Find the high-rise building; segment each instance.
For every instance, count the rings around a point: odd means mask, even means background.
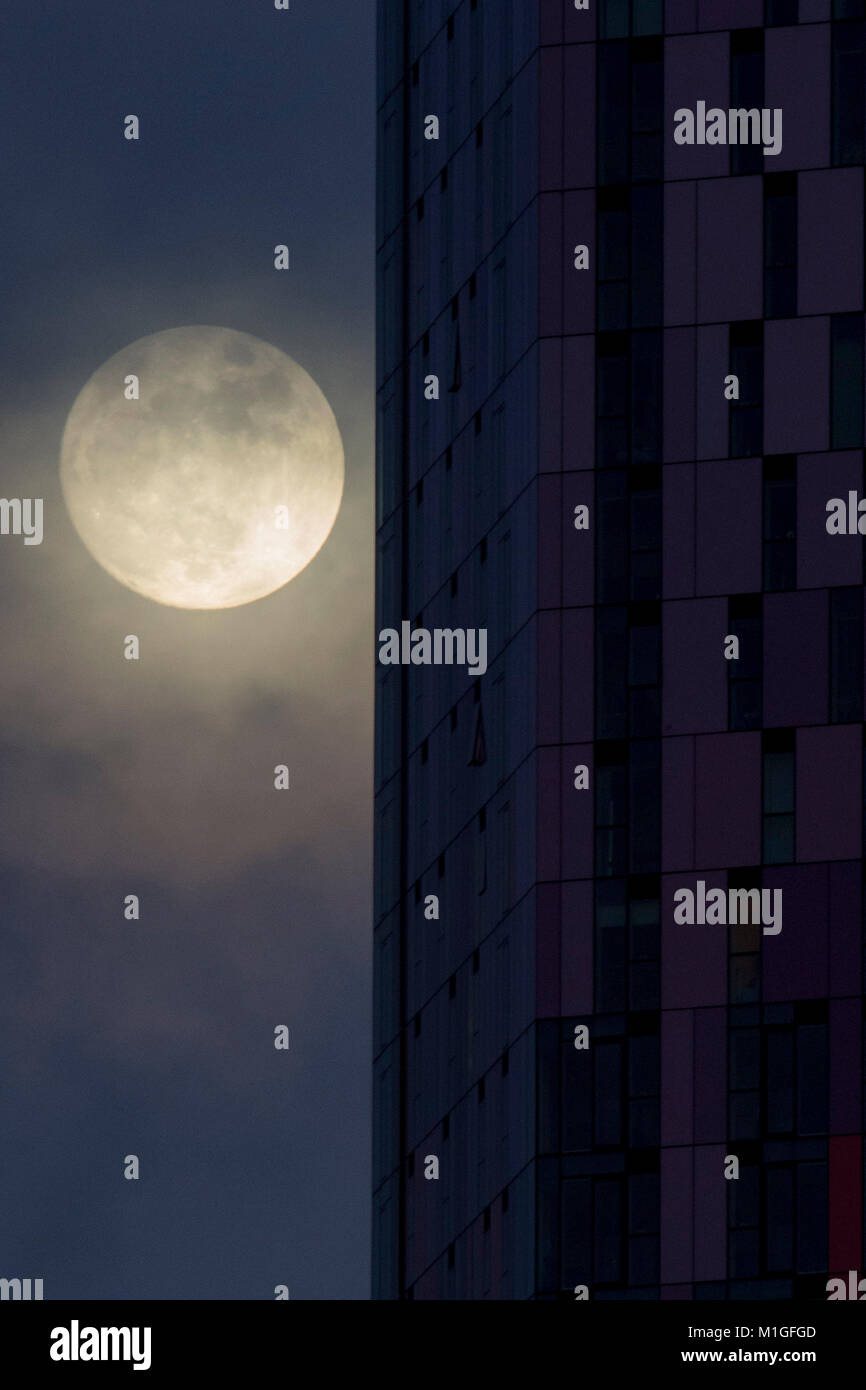
[[[374,1297],[430,1299],[718,1299],[823,1297],[828,1275],[863,1269],[863,1053],[864,556],[856,506],[864,495],[864,0],[542,0],[379,0],[377,629],[487,629],[487,666],[377,663],[375,978]]]

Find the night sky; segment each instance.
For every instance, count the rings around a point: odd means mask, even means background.
[[[4,182],[0,253],[0,497],[44,497],[44,544],[0,535],[0,1276],[44,1279],[45,1299],[273,1299],[275,1284],[288,1284],[291,1300],[368,1297],[373,620],[374,0],[294,0],[287,14],[267,0],[88,0],[81,5],[5,0],[0,25],[0,157]],[[71,524],[59,489],[58,454],[65,419],[80,388],[107,358],[140,336],[188,324],[215,324],[252,333],[295,357],[324,391],[342,429],[347,482],[339,518],[324,548],[290,585],[253,605],[206,613],[159,606],[118,584],[88,554]],[[138,143],[123,139],[123,117],[133,112],[142,124]],[[273,766],[290,766],[291,791],[274,791]],[[124,635],[139,635],[141,661],[123,660]],[[290,1026],[291,1051],[274,1051],[274,1025]],[[124,921],[123,898],[140,895],[141,921]],[[273,269],[275,244],[290,246],[292,270]],[[124,1155],[139,1155],[141,1180],[123,1179]]]

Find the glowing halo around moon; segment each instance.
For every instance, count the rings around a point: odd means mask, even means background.
[[[72,405],[62,438],[60,471],[62,490],[74,526],[90,554],[119,582],[160,604],[189,609],[220,609],[246,604],[276,591],[303,570],[327,540],[339,510],[344,484],[344,454],[338,426],[326,398],[308,373],[288,355],[252,335],[221,327],[189,325],[142,337],[111,357],[91,376]],[[125,382],[130,375],[139,378],[139,399],[126,399]]]

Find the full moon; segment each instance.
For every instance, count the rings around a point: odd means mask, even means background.
[[[188,326],[142,337],[107,360],[89,379],[72,406],[62,438],[60,470],[62,490],[73,524],[89,552],[110,575],[136,592],[162,604],[189,609],[229,608],[252,602],[279,589],[304,569],[326,541],[338,513],[344,484],[344,454],[338,426],[326,398],[306,370],[279,349],[244,332],[213,326]]]

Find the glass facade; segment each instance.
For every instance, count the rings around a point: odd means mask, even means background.
[[[863,538],[826,532],[826,501],[864,492],[864,20],[861,0],[625,0],[577,10],[570,0],[379,0],[377,627],[487,628],[488,669],[479,677],[458,666],[376,665],[374,1298],[573,1299],[717,1299],[822,1297],[827,1276],[863,1267]],[[783,149],[674,143],[674,110],[707,106],[782,109]],[[724,891],[783,890],[783,930],[772,936],[751,922],[689,926],[674,921],[674,893],[699,881]]]

